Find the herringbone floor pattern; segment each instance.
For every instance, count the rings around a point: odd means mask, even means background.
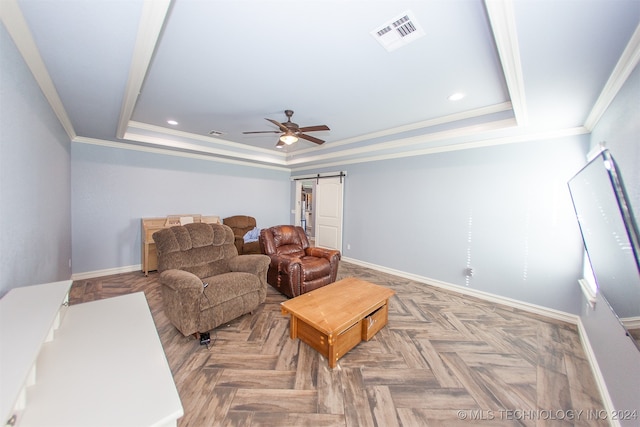
[[[362,342],[341,359],[335,369],[329,369],[325,359],[304,343],[289,338],[288,318],[281,315],[279,305],[285,298],[270,287],[266,302],[257,311],[216,329],[209,349],[198,344],[194,338],[185,338],[170,324],[164,314],[155,271],[147,277],[137,272],[74,282],[71,293],[71,304],[140,291],[145,292],[183,404],[185,415],[179,421],[179,426],[425,426],[580,425],[607,425],[607,421],[590,415],[604,408],[575,326],[435,288],[416,282],[342,262],[338,278],[354,276],[394,289],[397,293],[390,301],[389,323],[370,342]]]

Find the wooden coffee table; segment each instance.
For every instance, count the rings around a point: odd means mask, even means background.
[[[329,367],[334,368],[338,359],[363,340],[367,341],[388,323],[388,300],[395,292],[390,289],[355,278],[346,278],[281,303],[282,314],[290,314],[290,339],[298,338],[309,345],[327,358]]]

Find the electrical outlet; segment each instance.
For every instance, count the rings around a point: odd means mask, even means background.
[[[350,250],[351,248],[350,244],[347,244],[347,250]]]

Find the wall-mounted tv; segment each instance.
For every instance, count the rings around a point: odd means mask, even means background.
[[[568,183],[573,203],[586,251],[600,292],[624,324],[625,319],[640,317],[640,238],[636,221],[618,168],[609,150],[603,150],[571,179]]]

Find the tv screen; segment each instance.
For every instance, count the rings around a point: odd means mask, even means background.
[[[640,250],[638,229],[619,171],[613,158],[608,150],[604,150],[575,175],[568,183],[584,244],[599,290],[611,306],[620,319],[636,317],[640,316]]]

